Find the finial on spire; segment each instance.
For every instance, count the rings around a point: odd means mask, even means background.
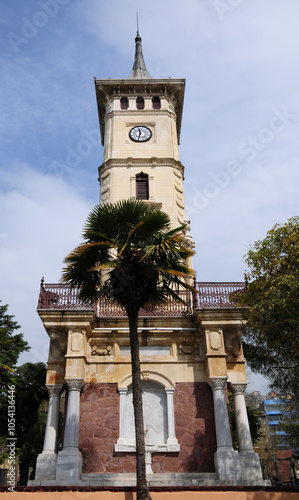
[[[141,41],[142,41],[141,37],[139,33],[139,29],[138,12],[137,13],[137,33],[135,39],[135,56],[133,68],[130,76],[129,79],[149,79],[151,78],[148,72],[144,61]]]

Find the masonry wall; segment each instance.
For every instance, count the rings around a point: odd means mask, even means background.
[[[179,453],[163,454],[158,453],[152,455],[152,468],[154,472],[214,472],[214,465],[213,456],[216,449],[216,440],[212,391],[208,384],[203,382],[193,383],[176,383],[174,394],[174,404],[176,433],[181,449]],[[118,437],[119,429],[119,396],[117,390],[117,384],[85,384],[81,397],[80,434],[79,446],[83,456],[83,473],[108,473],[135,472],[135,459],[134,454],[127,454],[115,453],[113,449]]]

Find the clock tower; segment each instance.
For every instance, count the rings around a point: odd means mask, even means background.
[[[138,331],[144,414],[146,470],[151,486],[166,487],[170,486],[235,485],[268,485],[263,480],[259,458],[254,451],[245,404],[246,374],[241,339],[245,325],[240,307],[231,301],[232,295],[242,292],[245,283],[195,283],[198,293],[180,290],[182,302],[170,300],[160,307],[139,310]],[[38,306],[38,312],[50,339],[46,385],[50,394],[43,451],[38,457],[33,485],[98,487],[131,486],[135,484],[135,437],[132,398],[132,380],[129,325],[125,310],[117,304],[98,301],[93,304],[81,303],[77,290],[61,284],[46,284],[42,278]],[[100,203],[110,203],[130,199],[139,199],[159,207],[169,215],[174,228],[186,223],[183,186],[184,168],[179,159],[178,149],[182,117],[185,79],[151,79],[143,58],[140,34],[135,39],[135,58],[131,75],[126,79],[95,79],[95,84],[102,143],[104,147],[103,162],[99,169]],[[227,399],[228,388],[234,397],[238,452],[233,446]],[[64,431],[62,449],[58,450],[60,398],[65,393]]]
[[[170,216],[173,228],[186,223],[186,218],[183,188],[184,168],[180,162],[178,149],[182,117],[185,83],[185,79],[151,79],[144,62],[140,35],[138,31],[135,40],[135,58],[132,72],[128,79],[111,79],[101,80],[95,79],[96,92],[102,144],[104,148],[103,163],[99,168],[100,194],[100,203],[113,202],[123,199],[137,198],[158,206]]]

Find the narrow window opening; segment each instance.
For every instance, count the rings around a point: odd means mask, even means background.
[[[129,102],[128,97],[121,97],[120,102],[121,109],[125,110],[129,108]]]
[[[161,109],[161,101],[159,96],[154,96],[152,99],[152,103],[153,109]]]
[[[144,98],[142,97],[137,97],[136,102],[136,108],[139,109],[144,109]]]
[[[149,190],[148,175],[141,172],[142,173],[136,175],[136,197],[137,199],[148,200],[149,198]]]

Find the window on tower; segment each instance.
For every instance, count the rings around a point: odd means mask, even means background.
[[[144,98],[142,97],[137,97],[136,102],[136,108],[139,109],[144,109]]]
[[[129,102],[128,97],[121,97],[120,102],[121,109],[124,109],[125,110],[129,108]]]
[[[149,198],[149,188],[148,175],[142,172],[141,173],[136,175],[136,197],[137,199],[148,200]]]
[[[152,103],[153,109],[159,109],[161,108],[161,104],[160,97],[158,96],[154,96],[152,99]]]

